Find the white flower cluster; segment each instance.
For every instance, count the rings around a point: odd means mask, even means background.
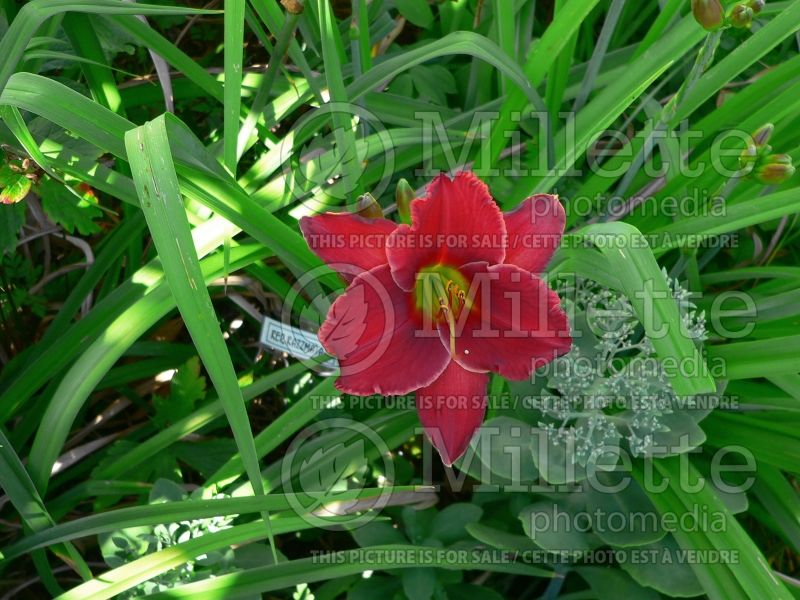
[[[655,434],[670,430],[662,418],[676,409],[678,399],[664,372],[653,347],[629,299],[621,293],[601,286],[591,280],[580,279],[565,283],[560,280],[557,289],[560,296],[571,301],[573,335],[575,340],[572,351],[549,364],[542,373],[546,378],[546,387],[536,405],[546,419],[539,424],[554,445],[568,445],[572,450],[572,460],[583,465],[596,460],[611,446],[618,446],[623,439],[627,441],[628,449],[633,456],[645,455],[653,448]],[[699,344],[706,340],[705,314],[697,310],[691,299],[691,294],[664,272],[673,297],[678,305],[682,319],[683,333]]]

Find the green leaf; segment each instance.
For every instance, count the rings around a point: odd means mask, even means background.
[[[408,598],[423,600],[427,600],[432,597],[437,584],[436,573],[433,568],[422,568],[416,567],[404,571],[401,576],[403,589]]]
[[[224,48],[225,76],[224,99],[224,164],[231,173],[236,174],[237,152],[237,142],[239,130],[243,63],[243,45],[245,10],[245,0],[229,0],[226,4],[224,14]]]
[[[559,553],[563,552],[577,556],[590,550],[592,545],[590,534],[585,533],[585,522],[581,522],[571,510],[553,501],[543,500],[532,504],[523,509],[519,515],[525,533],[542,549]]]
[[[434,16],[428,0],[395,0],[395,4],[400,14],[413,24],[426,29],[433,25]]]
[[[652,588],[671,597],[693,597],[703,594],[703,589],[688,562],[679,555],[680,549],[672,534],[665,536],[662,540],[636,548],[640,556],[653,558],[639,561],[626,561],[621,564],[622,568],[635,580],[642,585]]]
[[[6,156],[2,155],[4,160],[0,165],[0,189],[8,186],[15,182],[19,175],[17,171],[13,170]]]
[[[737,597],[788,599],[793,598],[782,581],[776,577],[760,550],[709,485],[705,485],[698,491],[694,490],[690,493],[681,482],[697,482],[699,474],[692,464],[675,457],[653,461],[656,470],[668,485],[661,490],[647,490],[652,502],[662,514],[671,513],[682,519],[686,514],[703,513],[718,524],[691,528],[676,527],[672,532],[680,547],[687,551],[702,550],[735,551],[738,558],[735,564],[720,562],[692,562],[691,566],[706,593],[713,599]],[[641,484],[645,479],[644,470],[634,462],[634,475]]]
[[[451,94],[457,91],[455,79],[450,71],[440,65],[420,65],[413,68],[409,73],[414,84],[420,95],[440,105],[447,105],[447,94]]]
[[[26,527],[35,532],[46,531],[54,522],[28,473],[11,444],[4,434],[0,430],[0,479],[3,483],[3,489],[11,503],[17,510]],[[79,571],[84,578],[91,577],[91,572],[81,556],[72,544],[67,544],[66,548],[70,559],[74,561]]]
[[[237,455],[235,441],[227,437],[204,440],[180,442],[173,447],[177,458],[197,471],[206,479],[210,476],[233,456]]]
[[[160,478],[154,483],[150,492],[148,500],[149,504],[163,503],[168,502],[178,502],[185,499],[186,495],[185,489],[180,485],[170,479]]]
[[[178,307],[222,403],[254,492],[258,495],[265,494],[251,428],[234,368],[219,327],[213,305],[205,284],[180,191],[167,135],[165,119],[161,117],[141,127],[125,133],[125,143],[138,194],[155,245],[164,268],[164,273]],[[276,553],[268,515],[264,514],[264,520],[274,555]]]
[[[200,375],[200,358],[195,356],[180,367],[174,375],[170,383],[170,392],[168,397],[153,396],[153,404],[156,412],[154,416],[153,421],[160,430],[168,425],[174,423],[191,413],[197,401],[204,399],[206,394],[206,379]]]
[[[7,33],[0,38],[0,56],[4,57],[0,70],[0,90],[4,89],[9,78],[16,68],[28,44],[39,28],[48,18],[77,8],[74,2],[62,0],[35,0],[24,5],[12,23]],[[81,12],[96,14],[119,15],[158,15],[215,14],[211,11],[179,7],[138,4],[134,6],[119,0],[83,0],[79,6]]]
[[[679,308],[670,292],[664,276],[645,238],[638,229],[626,223],[616,222],[588,226],[578,233],[579,240],[594,242],[606,258],[619,279],[621,290],[630,300],[661,361],[665,364],[666,375],[677,395],[681,396],[711,393],[717,389],[703,358],[691,338],[683,333]]]
[[[494,548],[505,550],[534,550],[540,548],[529,537],[494,528],[478,523],[470,523],[465,527],[469,534],[477,540]]]
[[[81,194],[71,192],[66,186],[48,177],[39,184],[39,193],[41,197],[42,207],[52,221],[60,226],[69,233],[77,232],[86,236],[99,232],[101,228],[94,220],[102,216],[102,212],[97,206],[97,201],[93,193],[85,192]]]
[[[486,421],[473,441],[472,446],[477,449],[477,454],[482,464],[494,474],[516,485],[533,482],[537,479],[538,473],[529,449],[531,426],[525,422],[507,417],[498,417]],[[494,483],[490,480],[484,483]]]
[[[8,164],[5,164],[0,167],[0,204],[14,204],[19,202],[26,197],[32,186],[32,180],[28,178],[23,174],[13,172]]]
[[[294,510],[295,499],[286,494],[271,494],[259,497],[220,498],[208,500],[193,499],[141,506],[134,506],[95,514],[56,525],[46,526],[50,519],[43,516],[40,530],[5,548],[3,554],[5,558],[13,558],[52,544],[123,528],[207,518],[227,514],[250,514],[265,511],[285,511]],[[385,492],[385,488],[365,488],[345,491],[329,497],[330,502],[347,502],[356,499],[368,499],[378,497]],[[412,492],[414,487],[394,488],[401,492]],[[28,504],[26,510],[39,512],[35,504]],[[312,497],[328,501],[322,495],[317,494]],[[29,498],[38,498],[32,489]],[[11,479],[3,480],[12,483]]]
[[[479,557],[453,561],[447,558],[448,550],[434,547],[401,545],[371,547],[367,554],[362,550],[339,551],[333,554],[329,560],[320,561],[316,556],[219,576],[205,581],[190,584],[151,596],[151,600],[174,600],[180,598],[213,598],[232,597],[249,593],[259,593],[292,587],[298,583],[309,583],[361,573],[366,570],[382,570],[415,568],[419,564],[432,564],[449,569],[471,570],[476,569],[492,572],[511,573],[532,577],[553,577],[552,572],[539,567],[515,562],[505,563],[487,563]],[[402,564],[396,560],[399,552],[407,560]],[[363,556],[369,556],[370,560],[365,560]]]
[[[546,482],[559,485],[584,480],[587,476],[587,469],[575,459],[575,444],[561,442],[555,439],[546,429],[536,428],[531,436],[528,454],[532,457],[535,467]]]
[[[532,46],[524,66],[525,77],[535,88],[542,83],[551,67],[579,29],[582,23],[597,5],[600,0],[586,0],[581,2],[570,1],[556,15],[546,29],[543,37]],[[499,119],[493,123],[491,137],[483,143],[490,144],[491,152],[489,163],[494,165],[508,139],[508,134],[513,128],[513,114],[525,108],[525,98],[516,90],[511,90],[503,99]],[[483,150],[479,150],[480,156],[484,157]]]
[[[462,583],[458,583],[445,586],[449,598],[468,598],[471,600],[503,600],[505,597],[491,588],[485,586]]]
[[[381,521],[375,521],[357,529],[352,532],[353,537],[360,547],[366,547],[378,545],[408,543],[403,534],[389,523]]]
[[[104,600],[115,596],[186,562],[192,558],[220,549],[265,538],[267,528],[261,519],[253,522],[240,525],[210,533],[173,545],[125,564],[71,589],[63,595],[59,596],[59,600],[82,600],[88,598],[95,600]],[[275,521],[274,529],[278,533],[289,533],[311,528],[309,520],[299,516],[287,516]],[[186,586],[167,591],[171,593],[178,589],[185,590]],[[236,576],[247,571],[237,571]],[[337,519],[330,519],[333,524]],[[280,563],[279,567],[288,563]]]
[[[643,588],[622,571],[605,567],[577,567],[577,572],[588,582],[597,599],[628,598],[636,598],[636,600],[658,600],[660,596],[655,591]]]
[[[25,220],[26,205],[18,203],[8,205],[4,204],[0,204],[0,255],[13,251],[16,247],[18,238],[18,234]]]
[[[397,577],[391,576],[381,576],[376,574],[368,579],[359,578],[360,580],[347,590],[347,600],[374,600],[374,598],[396,598],[396,594],[400,591],[401,583]]]
[[[478,522],[483,514],[483,509],[471,503],[455,503],[446,507],[435,515],[433,520],[430,533],[431,536],[439,540],[446,545],[468,537],[466,526],[469,524]]]
[[[599,490],[597,485],[587,485],[587,512],[594,513],[597,509],[598,519],[606,519],[594,525],[594,530],[597,536],[606,543],[619,547],[637,546],[658,541],[666,535],[657,519],[658,513],[645,492],[637,481],[621,470],[611,472],[598,472],[594,475],[603,488]],[[611,493],[610,489],[618,490]],[[624,524],[620,525],[620,519]]]

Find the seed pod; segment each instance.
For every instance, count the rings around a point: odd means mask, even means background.
[[[692,0],[691,5],[694,18],[702,27],[709,31],[714,31],[720,28],[724,22],[724,10],[720,0]]]

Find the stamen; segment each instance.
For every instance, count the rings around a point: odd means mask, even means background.
[[[449,325],[450,337],[450,348],[451,358],[455,360],[456,356],[455,337],[455,321],[451,310],[447,302],[444,298],[440,298],[440,307],[443,314]]]

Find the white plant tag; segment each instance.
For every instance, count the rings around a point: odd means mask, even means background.
[[[323,347],[314,333],[308,332],[269,317],[264,317],[260,339],[260,343],[264,346],[302,360],[315,358],[326,353]],[[338,362],[333,357],[320,365],[332,369],[338,368]]]

